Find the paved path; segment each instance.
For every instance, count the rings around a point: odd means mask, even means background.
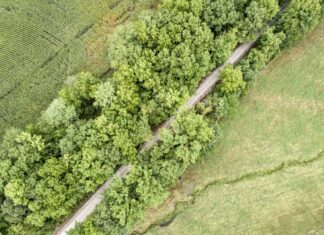
[[[193,96],[192,95],[182,108],[190,109],[192,108],[210,93],[219,80],[219,75],[226,65],[235,64],[243,58],[250,50],[254,46],[255,42],[248,42],[250,43],[243,44],[236,48],[228,60],[221,66],[216,69],[208,76],[201,81],[200,85]],[[153,137],[143,145],[143,149],[146,150],[150,149],[155,143],[159,141],[160,138],[159,133],[160,128],[169,128],[172,124],[175,118],[174,117],[170,117],[153,133]]]
[[[200,85],[193,96],[190,97],[190,98],[182,108],[191,109],[193,107],[210,93],[219,80],[219,75],[226,65],[231,64],[235,64],[243,58],[250,50],[254,46],[254,42],[248,42],[250,43],[243,44],[236,48],[228,60],[223,65],[216,69],[208,76],[201,81]],[[112,177],[101,186],[80,208],[76,211],[74,215],[61,226],[53,233],[56,235],[64,235],[78,223],[82,222],[92,213],[93,213],[96,207],[100,202],[102,200],[104,191],[108,189],[114,177]],[[156,143],[160,140],[159,131],[163,128],[169,128],[172,124],[175,118],[174,117],[170,117],[154,132],[152,137],[141,147],[141,150],[148,150]],[[130,169],[130,165],[126,165],[128,166],[123,166],[115,173],[115,177],[123,178],[129,173]]]
[[[111,183],[113,179],[113,177],[107,181],[89,198],[75,213],[72,217],[58,228],[54,233],[54,234],[61,235],[65,234],[64,235],[78,223],[84,222],[88,215],[89,215],[94,211],[96,207],[100,202],[103,198],[103,193],[104,195],[105,190],[109,188]],[[124,177],[129,173],[130,169],[130,165],[126,165],[128,166],[123,166],[119,168],[115,174],[116,177],[122,178]]]

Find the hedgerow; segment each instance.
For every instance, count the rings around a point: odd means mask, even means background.
[[[254,79],[257,73],[269,63],[273,58],[279,54],[283,41],[285,38],[285,34],[281,32],[279,33],[274,33],[274,28],[269,28],[263,33],[257,41],[255,46],[245,58],[241,60],[239,64],[241,68],[243,75],[245,81],[250,81]]]
[[[241,67],[245,80],[248,81],[253,80],[256,74],[269,62],[280,53],[280,51],[293,45],[315,27],[321,17],[321,8],[320,1],[316,0],[291,0],[287,7],[275,20],[272,27],[266,30],[257,41],[255,48],[252,49],[248,56],[239,63]]]
[[[44,234],[52,230],[54,225],[69,215],[82,199],[110,177],[119,165],[132,163],[131,174],[122,180],[116,180],[96,212],[83,227],[78,228],[74,233],[99,234],[114,234],[124,232],[138,219],[145,208],[155,202],[177,179],[189,165],[197,161],[204,146],[212,140],[218,129],[209,125],[208,117],[218,120],[225,115],[238,97],[244,93],[245,85],[255,71],[260,69],[277,54],[284,39],[283,33],[270,29],[261,35],[256,47],[238,68],[229,67],[225,69],[221,76],[220,86],[209,101],[202,103],[195,113],[180,113],[170,130],[164,130],[160,142],[149,151],[142,153],[138,151],[140,144],[150,137],[152,129],[176,111],[194,91],[202,77],[209,73],[212,68],[224,62],[238,43],[256,37],[260,31],[275,14],[278,9],[278,3],[272,0],[252,1],[234,1],[226,3],[224,8],[219,7],[220,1],[166,0],[161,3],[156,12],[148,12],[137,21],[126,25],[115,33],[108,46],[108,53],[111,58],[112,75],[105,81],[100,80],[88,73],[82,73],[68,80],[65,86],[37,123],[29,126],[26,130],[14,130],[7,133],[0,147],[0,197],[1,208],[0,219],[1,232],[12,234]],[[223,24],[213,17],[214,13],[227,19]],[[229,13],[234,6],[237,12],[233,15]]]
[[[212,129],[205,120],[204,116],[190,112],[185,112],[177,115],[175,122],[170,130],[163,130],[159,144],[154,146],[150,151],[144,153],[139,156],[140,160],[137,164],[133,165],[129,174],[124,180],[116,179],[110,188],[106,193],[104,199],[98,208],[96,212],[83,226],[76,229],[70,234],[121,234],[124,232],[141,217],[146,207],[154,203],[159,201],[166,192],[166,189],[175,183],[189,165],[196,162],[204,146],[213,139],[214,134]]]
[[[285,42],[286,34],[275,29],[277,22],[275,26],[265,30],[257,41],[255,47],[249,54],[237,67],[227,67],[222,73],[220,77],[221,81],[217,89],[202,102],[198,104],[196,108],[197,112],[201,114],[206,123],[210,123],[209,128],[218,130],[215,133],[219,131],[218,121],[228,114],[240,95],[244,94],[245,84],[244,80],[248,82],[254,78],[256,74],[260,70],[275,57],[279,54]],[[149,199],[150,192],[144,191],[142,195],[133,192],[124,200],[119,204],[114,203],[119,199],[111,197],[112,194],[118,197],[122,195],[124,190],[135,188],[127,184],[128,177],[123,180],[118,180],[114,186],[107,191],[105,199],[92,216],[83,224],[78,226],[71,234],[120,234],[125,233],[132,224],[141,217],[143,210],[155,201]],[[183,173],[179,168],[174,156],[173,161],[169,166],[165,159],[161,162],[167,165],[166,169],[171,170],[165,175],[171,176],[170,183],[162,187],[154,181],[154,184],[151,180],[156,180],[163,182],[163,176],[157,177],[151,174],[141,175],[137,175],[137,179],[140,183],[143,178],[146,178],[152,187],[152,195],[156,194],[154,199],[158,201],[157,195],[163,195],[168,187],[176,182],[178,173]],[[130,210],[127,217],[130,221],[125,220],[119,221],[117,216],[111,210],[122,212],[125,205],[129,205],[130,201],[140,203],[140,205],[126,207],[135,209]],[[134,172],[143,172],[135,166],[129,177],[134,180]],[[150,164],[151,169],[154,169],[154,164],[160,161],[153,160]],[[147,200],[138,200],[143,195],[148,196]],[[165,151],[159,149],[158,155],[163,156]],[[158,146],[163,146],[163,139]],[[175,152],[177,147],[173,146]],[[155,152],[154,149],[149,152]],[[115,192],[117,187],[119,191]]]
[[[291,0],[291,1],[287,8],[281,15],[276,26],[276,32],[283,32],[286,36],[286,37],[282,46],[285,47],[290,47],[295,44],[295,43],[306,35],[309,31],[313,29],[321,17],[321,0]]]

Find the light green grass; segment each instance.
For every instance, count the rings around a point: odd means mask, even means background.
[[[313,230],[314,234],[324,233],[324,156],[319,160],[305,165],[284,169],[272,174],[244,180],[234,184],[212,186],[206,190],[199,196],[194,204],[179,214],[169,226],[152,230],[149,234],[192,234],[286,234],[310,234]]]
[[[314,229],[324,233],[324,208],[324,159],[318,154],[324,150],[324,53],[324,22],[321,22],[315,30],[303,41],[294,48],[284,53],[267,67],[252,85],[247,96],[243,98],[239,109],[233,117],[222,122],[224,132],[222,137],[217,141],[211,154],[190,169],[179,184],[172,190],[168,199],[161,205],[148,211],[143,222],[136,227],[136,231],[144,231],[151,224],[150,234],[304,234]]]
[[[154,0],[86,0],[50,0],[46,1],[32,0],[1,0],[0,5],[0,137],[7,127],[23,127],[27,124],[34,121],[56,96],[64,81],[68,76],[81,71],[89,71],[100,77],[108,70],[108,58],[105,52],[108,35],[116,26],[149,7]]]

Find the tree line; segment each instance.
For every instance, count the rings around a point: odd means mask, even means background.
[[[30,125],[24,130],[13,129],[7,132],[0,147],[0,231],[5,234],[50,234],[56,224],[71,214],[74,208],[90,193],[111,176],[120,165],[130,162],[133,166],[129,176],[122,180],[116,180],[111,189],[107,191],[103,202],[89,220],[71,233],[80,234],[117,234],[125,231],[140,218],[145,208],[157,201],[178,178],[190,164],[194,163],[219,132],[218,121],[228,113],[247,88],[246,83],[252,80],[257,72],[262,68],[283,49],[291,46],[316,25],[321,16],[321,6],[319,0],[292,0],[284,12],[278,14],[279,4],[277,0],[230,1],[218,0],[163,0],[155,12],[145,12],[139,19],[116,30],[108,45],[108,55],[111,59],[112,75],[104,80],[96,78],[89,73],[81,73],[67,80],[59,95],[42,115],[38,122]],[[238,44],[255,39],[261,33],[256,46],[246,58],[236,67],[229,66],[222,72],[220,84],[211,95],[191,112],[180,112],[171,130],[164,130],[160,142],[147,152],[139,153],[138,148],[152,133],[152,129],[176,111],[195,90],[200,80],[214,68],[222,64]],[[276,20],[272,28],[265,27],[270,20]]]

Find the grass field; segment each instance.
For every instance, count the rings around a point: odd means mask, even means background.
[[[212,152],[187,172],[180,183],[172,190],[170,195],[163,204],[149,210],[142,222],[135,227],[134,233],[146,231],[151,234],[324,234],[324,70],[324,36],[324,22],[322,21],[312,33],[294,48],[284,53],[267,67],[252,85],[247,96],[243,98],[239,110],[230,118],[221,123],[225,134],[216,142]]]
[[[57,96],[57,92],[67,77],[80,71],[89,71],[101,77],[108,69],[108,59],[106,55],[105,47],[108,35],[116,26],[134,16],[141,11],[148,8],[154,0],[91,0],[87,1],[77,0],[64,0],[60,1],[54,0],[43,1],[31,0],[2,0],[0,6],[0,137],[7,127],[22,127],[35,120],[53,99]]]

